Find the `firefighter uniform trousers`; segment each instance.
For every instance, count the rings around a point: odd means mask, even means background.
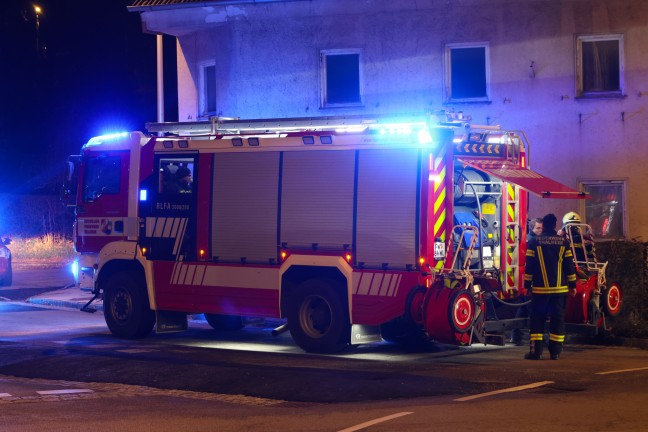
[[[576,275],[571,248],[564,238],[553,232],[543,232],[542,235],[530,240],[527,245],[525,279],[525,287],[532,291],[532,300],[530,310],[530,331],[531,355],[539,358],[542,354],[545,323],[548,315],[550,319],[549,351],[552,358],[558,358],[562,350],[564,339],[564,316],[569,288],[576,287]]]

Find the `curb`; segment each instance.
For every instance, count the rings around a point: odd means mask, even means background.
[[[71,309],[79,311],[87,302],[87,300],[80,302],[72,300],[62,300],[39,298],[30,298],[25,301],[31,304],[33,304],[53,307],[67,309]],[[92,306],[98,311],[103,311],[103,304],[99,304],[93,303]]]

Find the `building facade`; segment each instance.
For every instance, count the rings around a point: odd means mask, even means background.
[[[641,0],[264,0],[136,0],[128,8],[141,15],[144,31],[177,38],[179,121],[194,121],[216,115],[246,118],[311,117],[356,114],[417,114],[440,109],[463,111],[477,123],[524,131],[531,143],[530,164],[533,169],[573,187],[588,191],[593,198],[585,201],[530,199],[530,216],[577,211],[593,226],[598,239],[637,238],[648,240],[648,208],[644,187],[648,180],[648,57],[643,52],[648,43],[648,2]]]

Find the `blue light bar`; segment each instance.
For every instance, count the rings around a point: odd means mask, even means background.
[[[102,135],[91,138],[88,143],[89,145],[103,143],[101,142],[115,140],[120,138],[124,138],[128,136],[130,132],[121,132],[117,133]]]

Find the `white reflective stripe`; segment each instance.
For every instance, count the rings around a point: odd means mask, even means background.
[[[187,270],[187,266],[185,265],[180,265],[180,269],[179,273],[178,282],[176,282],[180,284],[184,281]]]
[[[174,266],[171,279],[171,283],[173,284],[177,284],[178,282],[179,275],[182,264],[180,262],[176,262],[174,265]]]
[[[377,296],[380,294],[380,289],[384,278],[384,274],[379,274],[375,273],[373,278],[372,281],[371,288],[368,295]]]
[[[388,291],[385,296],[395,296],[395,295],[397,291],[397,286],[400,280],[401,275],[393,275]]]
[[[193,283],[194,278],[196,270],[196,266],[194,265],[187,265],[187,272],[185,276],[184,283],[184,285],[192,285]]]
[[[196,270],[192,284],[195,285],[202,285],[204,278],[206,266],[204,265],[199,265],[201,266],[196,266]]]
[[[180,225],[181,221],[181,218],[174,218],[171,230],[171,232],[170,236],[175,238],[176,236],[177,238],[178,229]]]
[[[179,227],[179,231],[176,235],[176,241],[174,247],[173,255],[178,255],[178,253],[182,244],[184,237],[187,224],[187,218],[182,218]]]
[[[146,218],[146,224],[145,222],[146,230],[146,237],[152,237],[153,227],[154,219],[152,218]]]
[[[359,282],[359,286],[357,294],[362,295],[367,295],[371,286],[372,278],[373,274],[371,273],[365,272],[361,274],[361,278]]]
[[[161,235],[163,238],[167,238],[171,236],[172,232],[172,227],[174,224],[177,218],[169,218],[164,225],[164,227],[163,231]]]
[[[166,219],[167,218],[157,218],[155,224],[155,225],[153,233],[153,237],[161,237]]]

